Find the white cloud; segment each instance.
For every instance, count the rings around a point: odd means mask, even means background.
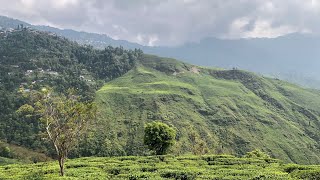
[[[273,38],[284,35],[285,34],[297,32],[299,30],[294,27],[286,25],[282,25],[277,27],[272,27],[271,22],[264,20],[259,21],[259,20],[255,22],[254,27],[251,31],[243,32],[242,31],[242,36],[246,38],[257,38],[266,37]]]
[[[320,13],[320,0],[133,0],[45,0],[0,0],[0,14],[24,20],[31,23],[53,25],[59,27],[102,33],[114,37],[148,45],[176,45],[191,41],[198,41],[207,37],[239,38],[254,37],[274,37],[294,32],[311,32],[318,35],[320,31],[320,25],[319,21]]]

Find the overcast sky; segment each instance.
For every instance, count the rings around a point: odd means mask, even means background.
[[[73,29],[106,34],[115,39],[122,39],[146,45],[177,45],[192,41],[198,41],[207,37],[232,38],[269,37],[275,37],[295,32],[318,34],[320,33],[320,0],[0,0],[0,15],[4,15],[26,21],[33,24],[48,25],[61,28],[71,28]]]

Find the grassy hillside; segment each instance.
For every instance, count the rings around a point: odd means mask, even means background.
[[[33,150],[28,149],[21,146],[13,145],[15,144],[10,144],[3,142],[0,141],[0,165],[18,163],[25,163],[38,162],[42,162],[52,160],[51,158],[46,155],[47,154],[37,152]],[[2,151],[6,148],[8,149],[7,153],[5,153]],[[1,157],[1,156],[5,156],[6,157]]]
[[[306,164],[320,162],[320,123],[319,119],[320,109],[320,95],[319,91],[308,90],[279,80],[261,77],[249,72],[238,70],[224,70],[203,68],[182,63],[171,59],[167,59],[146,55],[140,61],[136,67],[124,75],[106,84],[97,93],[97,101],[101,111],[97,134],[101,137],[105,137],[103,143],[109,150],[109,155],[125,155],[148,154],[143,145],[143,129],[145,123],[156,120],[162,121],[175,127],[178,133],[177,142],[172,149],[173,154],[182,154],[190,151],[195,154],[212,153],[230,153],[236,155],[242,155],[246,152],[259,147],[274,157],[290,162],[296,162]]]
[[[101,158],[83,158],[66,161],[66,176],[62,178],[58,175],[59,168],[57,163],[53,162],[32,164],[17,164],[4,166],[0,166],[0,179],[131,179],[129,180],[142,179],[181,179],[185,180],[202,179],[281,179],[316,179],[320,177],[320,166],[307,166],[291,164],[283,164],[279,161],[274,159],[237,158],[232,156],[224,155],[208,155],[204,156],[161,156],[133,157]]]

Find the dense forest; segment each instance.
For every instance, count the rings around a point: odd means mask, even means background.
[[[65,92],[70,88],[75,88],[82,97],[83,100],[93,100],[95,95],[95,91],[101,87],[104,83],[122,75],[132,68],[138,58],[142,55],[142,51],[138,50],[125,50],[121,47],[114,48],[110,46],[102,50],[98,50],[94,49],[90,46],[81,46],[76,43],[56,35],[37,31],[21,27],[21,28],[9,31],[1,31],[0,38],[0,118],[0,139],[10,143],[27,147],[32,149],[45,150],[47,146],[38,133],[42,128],[36,119],[20,116],[15,111],[28,100],[24,98],[19,94],[19,88],[28,91],[45,86],[53,87],[56,92]]]

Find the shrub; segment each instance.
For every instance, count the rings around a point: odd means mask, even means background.
[[[297,170],[307,170],[311,168],[306,166],[294,164],[289,164],[284,167],[284,171],[288,173],[291,173]]]
[[[9,147],[7,146],[3,146],[2,148],[1,146],[0,152],[0,156],[10,158],[12,157],[11,151]]]
[[[248,158],[258,158],[265,159],[269,159],[270,157],[269,155],[260,150],[257,149],[250,152],[247,152],[245,156],[243,157]]]
[[[172,178],[176,180],[192,180],[196,179],[196,178],[198,174],[199,173],[189,171],[177,170],[170,170],[172,171],[168,171],[161,173],[161,177],[164,178]]]
[[[150,150],[155,151],[156,155],[161,155],[166,154],[170,147],[174,144],[174,140],[176,136],[176,130],[170,127],[166,124],[159,122],[153,122],[151,123],[146,124],[145,129],[144,142],[148,147]]]
[[[291,174],[292,176],[292,177],[300,179],[303,179],[316,180],[320,179],[320,170],[318,169],[316,170],[299,170],[295,171]]]

